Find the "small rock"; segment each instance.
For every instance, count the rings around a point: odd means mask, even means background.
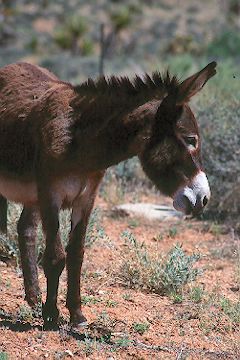
[[[144,217],[150,219],[157,219],[162,221],[167,220],[175,220],[183,217],[183,214],[177,211],[172,207],[163,205],[159,205],[148,203],[137,203],[133,204],[129,203],[130,204],[124,204],[117,206],[112,210],[118,213],[123,211],[126,215]]]
[[[72,351],[68,349],[64,351],[64,355],[65,354],[69,356],[72,357],[74,356],[72,352],[70,352]]]
[[[240,287],[238,286],[232,286],[234,287],[230,287],[230,290],[233,292],[238,292],[240,289]]]

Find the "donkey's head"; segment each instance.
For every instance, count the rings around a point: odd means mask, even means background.
[[[207,178],[203,170],[201,155],[201,141],[197,122],[188,104],[191,97],[201,90],[204,85],[216,72],[216,63],[212,62],[199,72],[188,78],[181,83],[174,86],[169,90],[168,94],[161,103],[157,111],[150,140],[140,157],[141,162],[144,170],[160,191],[174,199],[173,203],[175,208],[182,211],[187,214],[197,214],[204,208],[210,197],[210,190]]]

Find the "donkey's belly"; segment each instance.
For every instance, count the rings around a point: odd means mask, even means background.
[[[36,204],[38,200],[37,193],[37,187],[35,182],[20,181],[15,179],[10,178],[0,175],[0,194],[9,200],[14,202],[26,204]]]
[[[9,200],[17,203],[21,203],[27,205],[37,205],[38,199],[37,185],[34,181],[30,182],[13,179],[0,175],[0,194]],[[59,203],[60,207],[71,207],[74,200],[83,190],[85,186],[85,181],[84,181],[78,177],[71,176],[61,178],[54,182],[51,186],[52,191],[57,203]]]

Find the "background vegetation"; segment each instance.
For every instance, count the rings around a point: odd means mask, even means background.
[[[238,0],[224,1],[204,1],[204,6],[194,1],[181,1],[182,12],[178,12],[177,1],[153,0],[146,2],[139,0],[122,1],[114,0],[106,0],[87,2],[83,0],[57,1],[48,0],[36,1],[18,0],[2,0],[0,7],[0,66],[19,60],[30,61],[47,67],[63,79],[77,83],[89,77],[96,77],[100,72],[120,74],[140,73],[157,69],[163,70],[167,67],[182,78],[197,70],[211,60],[218,60],[218,74],[194,101],[194,106],[197,112],[203,135],[203,154],[212,189],[212,199],[209,206],[209,214],[217,219],[232,219],[239,228],[238,217],[240,209],[240,186],[239,163],[240,141],[239,102],[240,97],[239,86],[240,82],[239,63],[240,59],[239,4]],[[114,181],[118,183],[119,193],[132,190],[133,185],[149,185],[142,175],[136,160],[131,160],[112,169],[104,184]]]

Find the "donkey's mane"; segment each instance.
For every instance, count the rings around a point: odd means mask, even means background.
[[[136,75],[133,79],[129,79],[129,77],[125,76],[116,77],[116,76],[107,77],[103,76],[95,80],[90,78],[83,83],[74,87],[76,93],[83,96],[92,97],[108,95],[112,97],[113,95],[120,96],[120,95],[127,96],[131,95],[132,96],[137,95],[146,96],[146,98],[153,97],[162,97],[166,93],[177,93],[179,86],[179,81],[176,76],[171,76],[168,71],[163,75],[157,71],[153,72],[151,76],[147,74],[142,76]]]

